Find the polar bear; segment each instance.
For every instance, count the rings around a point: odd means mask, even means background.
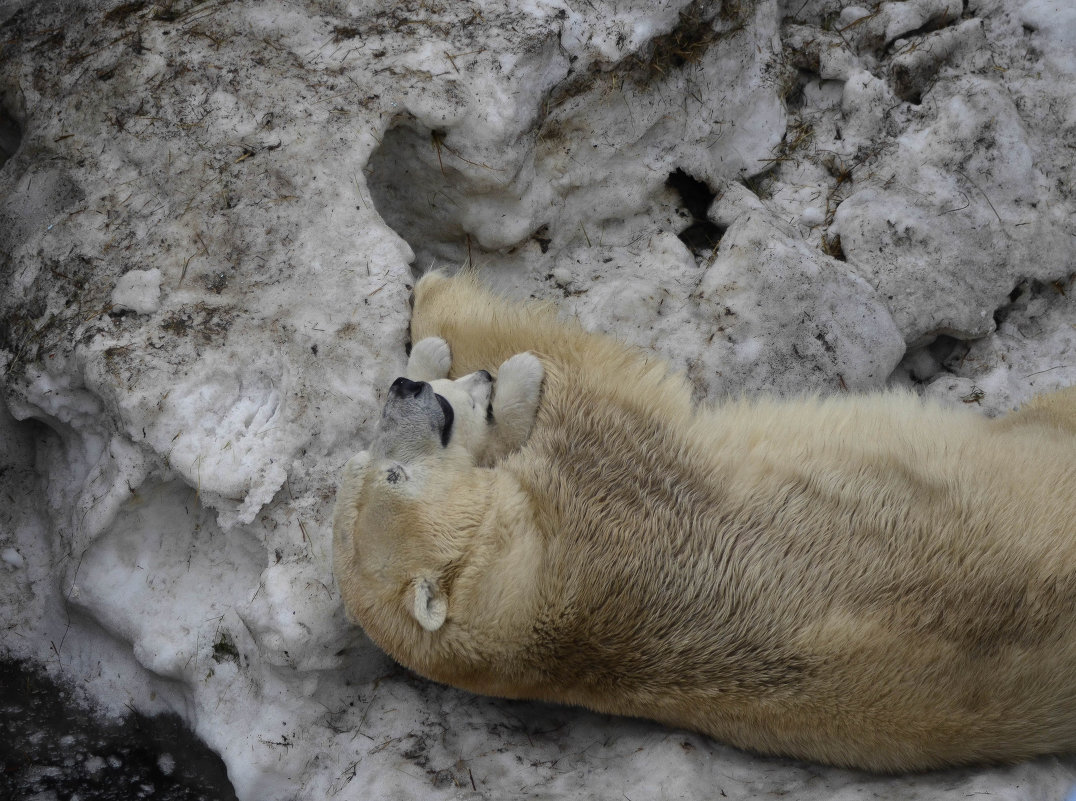
[[[1054,393],[997,422],[898,393],[791,400],[740,400],[696,408],[686,381],[655,359],[558,316],[552,307],[509,302],[484,289],[473,276],[432,273],[416,285],[411,339],[423,347],[413,366],[479,419],[483,392],[438,377],[449,359],[453,376],[469,375],[527,352],[542,367],[537,393],[532,362],[525,397],[535,401],[490,461],[486,430],[470,423],[444,438],[445,412],[428,380],[390,396],[370,449],[349,462],[341,482],[334,518],[334,570],[347,611],[377,644],[406,666],[432,679],[488,695],[549,700],[691,728],[742,748],[879,771],[903,771],[982,761],[1006,761],[1076,749],[1076,387]],[[436,371],[422,373],[427,348],[442,353]]]

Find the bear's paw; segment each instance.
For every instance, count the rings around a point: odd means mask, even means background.
[[[428,382],[448,377],[451,363],[451,353],[448,343],[440,337],[428,337],[421,340],[413,346],[407,367],[407,377],[412,380]]]

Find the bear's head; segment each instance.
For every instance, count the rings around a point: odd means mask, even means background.
[[[413,381],[403,377],[397,378],[390,387],[378,427],[371,444],[371,451],[390,458],[394,455],[405,461],[432,454],[440,454],[451,446],[454,456],[464,453],[475,459],[485,450],[492,433],[492,399],[493,381],[489,372],[482,370],[455,380],[441,379],[431,382]]]
[[[345,467],[334,515],[334,571],[351,613],[373,637],[377,631],[389,639],[408,638],[399,612],[405,612],[426,631],[436,631],[445,623],[448,607],[447,566],[456,556],[456,544],[467,527],[458,518],[473,516],[473,510],[461,508],[462,486],[485,471],[472,470],[492,435],[491,398],[494,384],[488,371],[480,371],[456,380],[414,381],[401,377],[392,383],[369,449],[354,456]]]

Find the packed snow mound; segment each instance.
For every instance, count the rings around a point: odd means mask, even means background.
[[[478,698],[407,675],[344,620],[330,570],[330,519],[338,468],[368,441],[384,390],[405,366],[411,285],[426,269],[473,263],[491,285],[517,296],[552,299],[587,325],[657,352],[690,378],[701,401],[754,393],[846,392],[900,385],[994,415],[1052,387],[1076,383],[1076,161],[1076,18],[1066,3],[1041,0],[907,0],[857,6],[836,0],[364,2],[349,0],[77,2],[0,2],[0,346],[4,399],[0,482],[12,504],[0,507],[2,649],[41,661],[109,709],[176,710],[225,761],[240,799],[407,798],[706,795],[868,798],[1059,797],[1076,778],[1076,760],[889,779],[749,756],[684,732],[567,709]]]

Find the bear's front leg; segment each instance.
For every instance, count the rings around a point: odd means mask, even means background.
[[[443,338],[451,348],[451,377],[459,377],[482,369],[491,370],[515,354],[530,350],[554,362],[577,362],[582,360],[580,342],[586,336],[575,322],[557,320],[555,309],[546,305],[515,302],[495,294],[480,284],[473,273],[464,272],[450,278],[440,272],[432,272],[420,279],[415,286],[411,328],[412,339],[416,342],[434,336]]]
[[[503,363],[498,370],[492,404],[493,417],[496,433],[493,444],[486,458],[487,463],[491,463],[523,446],[532,430],[537,414],[545,371],[539,359],[530,352],[515,354]]]
[[[448,377],[451,365],[451,352],[448,344],[444,339],[435,336],[425,338],[413,345],[406,369],[406,377],[414,381],[423,381],[430,382]]]

